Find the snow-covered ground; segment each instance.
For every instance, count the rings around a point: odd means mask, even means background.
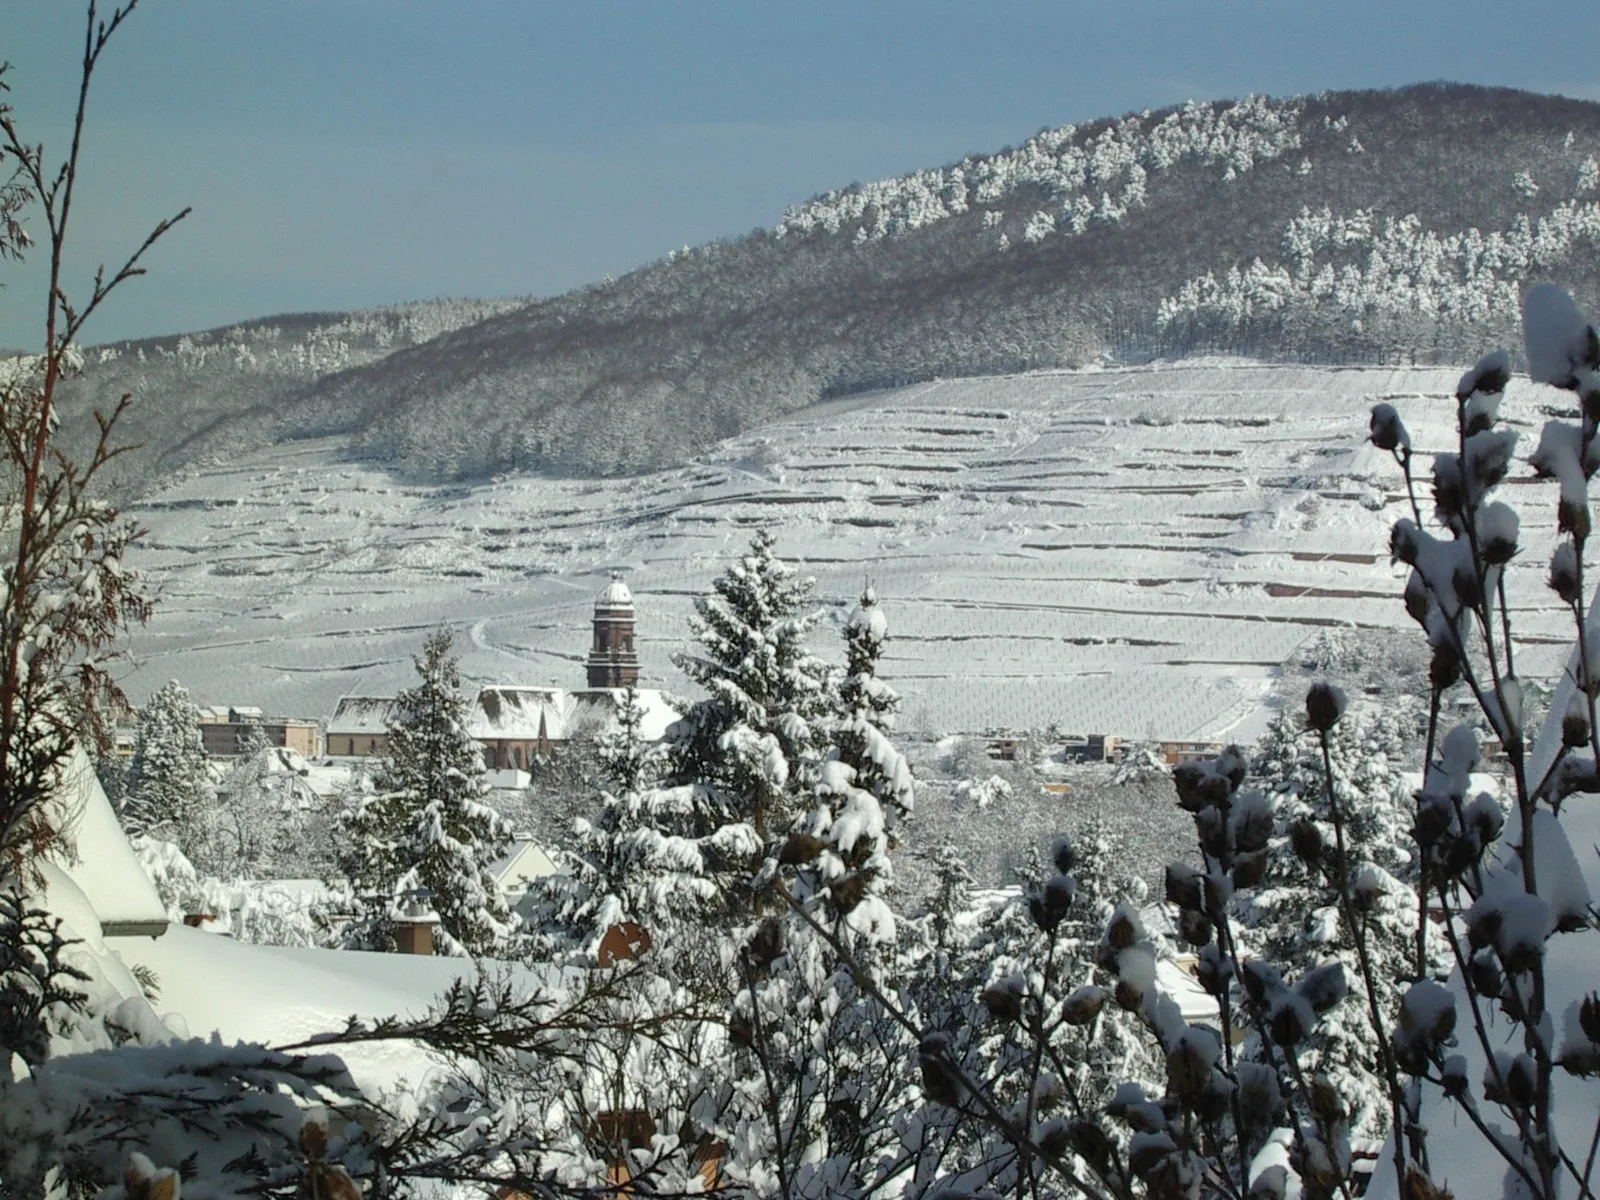
[[[885,672],[904,694],[907,729],[930,732],[1057,726],[1064,732],[1195,738],[1254,737],[1275,666],[1324,626],[1404,626],[1400,570],[1387,562],[1388,529],[1405,507],[1396,467],[1364,442],[1368,409],[1381,398],[1398,405],[1421,449],[1453,444],[1454,368],[1305,368],[1213,360],[1135,368],[941,381],[831,405],[731,438],[692,465],[631,479],[511,478],[476,487],[409,484],[317,440],[279,447],[175,481],[134,512],[151,532],[131,561],[160,584],[158,614],[133,643],[139,662],[127,685],[137,701],[174,676],[200,699],[326,719],[341,693],[385,694],[411,682],[410,659],[428,629],[445,622],[457,630],[469,680],[581,686],[592,599],[613,569],[623,570],[638,602],[642,685],[686,688],[669,657],[686,643],[689,606],[759,524],[775,528],[783,555],[801,561],[839,621],[870,578],[892,622]],[[1542,582],[1553,533],[1553,488],[1515,486],[1530,472],[1518,465],[1505,492],[1522,509],[1524,551],[1510,574],[1523,674],[1552,672],[1570,633]],[[1504,405],[1509,425],[1536,440],[1543,405],[1565,397],[1517,380]],[[834,630],[825,629],[815,644],[836,657]]]

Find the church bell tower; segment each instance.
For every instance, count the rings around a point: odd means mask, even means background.
[[[587,665],[587,680],[589,688],[624,688],[636,686],[638,678],[638,664],[635,646],[635,609],[631,593],[618,573],[613,573],[609,584],[596,598],[593,620],[593,643]]]

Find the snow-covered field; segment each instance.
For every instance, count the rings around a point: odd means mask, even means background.
[[[435,624],[454,626],[471,681],[581,686],[592,599],[612,569],[623,571],[638,601],[642,684],[683,689],[669,656],[686,643],[689,605],[760,524],[776,529],[780,551],[817,578],[819,596],[841,620],[865,579],[878,589],[894,634],[884,670],[905,695],[906,727],[916,733],[1043,727],[1135,737],[1254,737],[1275,666],[1324,626],[1404,626],[1400,570],[1387,562],[1388,528],[1406,507],[1396,467],[1364,443],[1368,408],[1380,398],[1397,404],[1422,448],[1453,447],[1455,369],[1315,368],[1211,360],[1123,369],[942,381],[832,405],[731,438],[690,466],[630,479],[509,478],[474,488],[409,484],[322,441],[283,446],[176,481],[135,510],[150,532],[132,562],[160,584],[158,615],[133,643],[139,664],[127,683],[136,701],[175,676],[203,703],[244,704],[326,720],[341,693],[389,693],[411,681],[410,656]],[[1522,673],[1553,672],[1570,632],[1542,581],[1554,530],[1554,488],[1516,485],[1531,473],[1519,464],[1505,493],[1523,512],[1523,554],[1510,571]],[[1543,417],[1536,409],[1567,397],[1517,380],[1503,410],[1531,452]],[[833,629],[815,637],[820,652],[839,656]]]

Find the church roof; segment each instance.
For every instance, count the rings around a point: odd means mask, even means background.
[[[596,598],[596,608],[633,608],[633,599],[631,592],[618,573],[613,573],[610,582]]]

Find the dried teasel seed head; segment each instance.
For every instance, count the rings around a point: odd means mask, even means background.
[[[1309,689],[1306,698],[1306,711],[1308,728],[1320,732],[1326,732],[1332,729],[1344,713],[1348,702],[1343,690],[1324,682],[1317,682]]]

